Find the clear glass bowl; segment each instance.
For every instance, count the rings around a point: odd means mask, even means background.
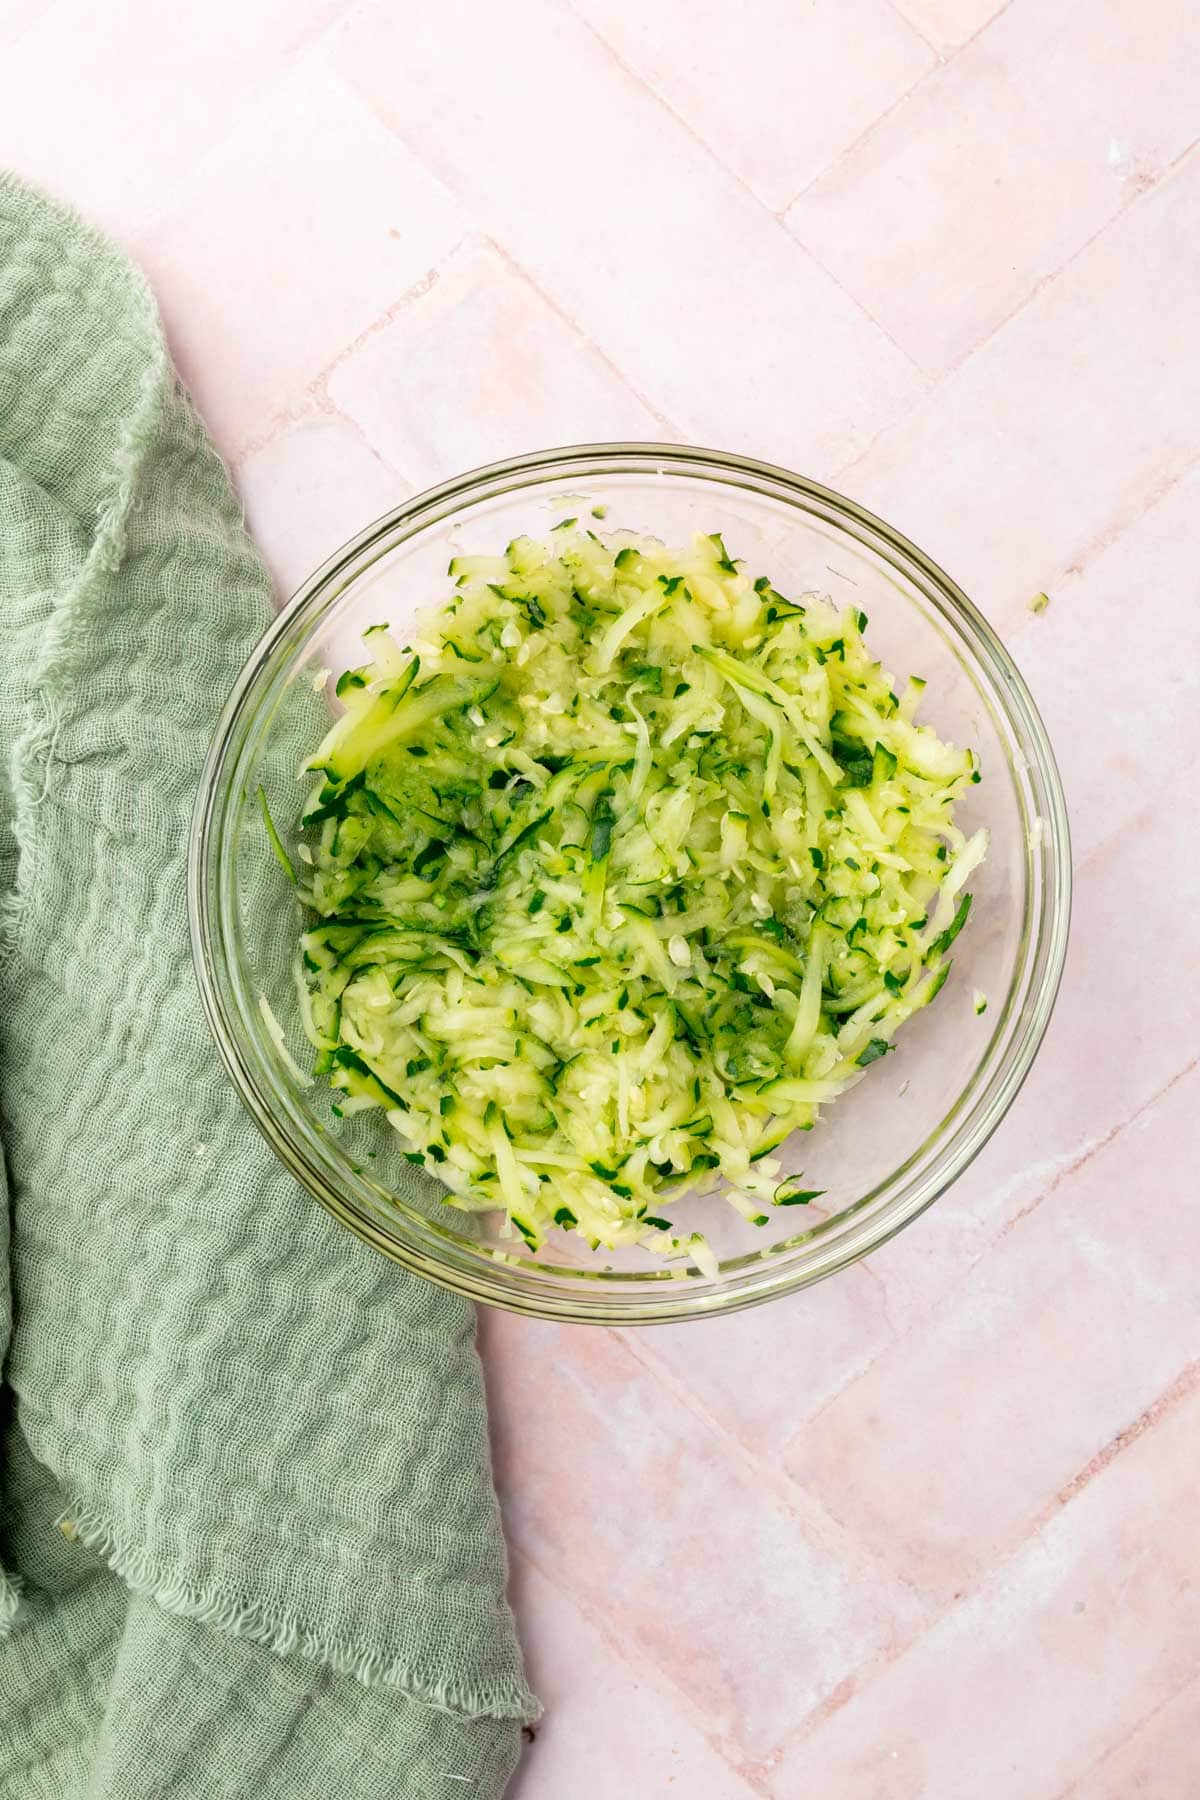
[[[190,895],[194,956],[206,1010],[222,1056],[252,1116],[286,1165],[336,1217],[390,1258],[476,1300],[548,1318],[630,1324],[702,1316],[756,1304],[827,1277],[886,1241],[939,1197],[979,1151],[1014,1099],[1047,1027],[1064,962],[1070,907],[1069,832],[1061,786],[1047,735],[1020,674],[988,624],[951,580],[900,534],[839,495],[785,471],[721,453],[653,444],[605,444],[538,453],[470,473],[411,500],[361,533],[312,577],[269,629],[229,697],[204,774],[193,826]],[[451,589],[445,571],[453,553],[499,551],[517,534],[543,535],[560,516],[605,505],[605,523],[682,544],[697,530],[721,532],[731,552],[788,594],[819,590],[869,613],[869,643],[899,680],[918,672],[929,682],[923,716],[945,737],[978,750],[984,779],[959,808],[963,829],[990,828],[991,854],[972,884],[977,901],[943,995],[899,1032],[898,1053],[875,1064],[861,1083],[827,1110],[815,1131],[792,1138],[785,1164],[827,1194],[819,1207],[779,1210],[766,1228],[751,1227],[716,1194],[684,1202],[679,1215],[708,1236],[721,1264],[716,1279],[642,1251],[592,1252],[564,1233],[531,1256],[497,1215],[470,1215],[447,1206],[434,1179],[415,1176],[381,1113],[336,1121],[324,1083],[299,1083],[269,1029],[260,1002],[266,996],[296,1062],[307,1069],[312,1055],[298,1028],[290,962],[301,921],[292,888],[265,841],[256,790],[263,784],[283,835],[307,790],[297,770],[330,718],[322,675],[361,660],[361,630],[384,618],[403,636],[414,613]],[[975,1014],[975,993],[987,995],[986,1013]]]

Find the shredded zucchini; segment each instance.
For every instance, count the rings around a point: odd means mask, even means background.
[[[503,1210],[533,1250],[556,1225],[605,1248],[637,1243],[709,1267],[712,1251],[673,1216],[682,1197],[723,1177],[728,1200],[753,1224],[817,1194],[781,1179],[775,1149],[891,1050],[895,1031],[940,990],[972,902],[963,885],[986,853],[986,834],[966,838],[953,821],[954,802],[978,775],[975,757],[914,722],[924,683],[914,677],[900,695],[865,643],[866,615],[813,596],[789,601],[765,577],[752,582],[714,533],[685,550],[564,520],[547,544],[518,538],[503,556],[460,556],[449,565],[455,591],[402,649],[383,626],[365,634],[366,662],[337,683],[344,710],[307,766],[319,777],[301,819],[300,895],[314,916],[301,941],[297,983],[304,1026],[343,1111],[377,1105],[459,1207]]]

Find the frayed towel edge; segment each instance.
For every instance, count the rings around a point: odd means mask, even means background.
[[[534,1722],[542,1711],[531,1695],[515,1684],[474,1693],[450,1681],[426,1679],[401,1660],[390,1660],[383,1652],[361,1649],[313,1632],[294,1614],[273,1614],[259,1604],[242,1602],[216,1588],[197,1589],[182,1582],[157,1565],[143,1550],[123,1542],[106,1520],[85,1508],[72,1506],[59,1518],[59,1528],[98,1554],[133,1592],[150,1599],[169,1613],[194,1619],[228,1635],[259,1644],[280,1655],[299,1654],[339,1674],[349,1675],[366,1686],[393,1686],[415,1701],[459,1717]],[[0,1631],[3,1627],[3,1597],[0,1593]]]

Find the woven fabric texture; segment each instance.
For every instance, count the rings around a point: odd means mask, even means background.
[[[471,1308],[363,1248],[296,1187],[255,1133],[217,1062],[190,971],[185,900],[186,841],[198,777],[223,699],[269,617],[270,590],[224,470],[173,373],[149,290],[118,252],[60,208],[0,177],[0,594],[7,654],[0,660],[1,1110],[9,1190],[11,1321],[5,1374],[10,1412],[0,1588],[0,1714],[13,1707],[28,1740],[17,1794],[499,1794],[516,1757],[521,1722],[534,1714],[504,1593],[505,1567]],[[170,1744],[173,1762],[135,1788],[120,1785],[130,1755]],[[73,1542],[52,1530],[53,1497],[69,1515]],[[47,1705],[71,1715],[57,1752]],[[69,1781],[38,1759],[64,1755]]]

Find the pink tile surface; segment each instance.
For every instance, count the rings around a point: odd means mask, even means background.
[[[1200,430],[1181,398],[1200,381],[1200,336],[1195,327],[1195,272],[1200,263],[1200,155],[1193,151],[1159,186],[1128,207],[1051,282],[1033,291],[1024,307],[898,424],[882,431],[865,455],[839,472],[838,480],[874,509],[906,530],[954,575],[999,624],[1010,629],[1021,621],[1029,598],[1080,569],[1186,474],[1200,456]]]
[[[1200,47],[1191,0],[1151,0],[1134,8],[1125,0],[1081,0],[1037,9],[1015,5],[989,30],[892,111],[790,209],[788,225],[924,368],[939,371],[962,359],[1123,206],[1156,183],[1197,136]],[[900,222],[901,229],[879,229],[883,220]]]
[[[309,412],[295,420],[282,422],[277,433],[240,459],[235,469],[249,529],[271,568],[281,600],[289,597],[328,555],[375,518],[392,509],[414,489],[370,444],[360,425],[328,409]]]
[[[1192,1800],[1200,1791],[1200,1631],[1197,1534],[1200,960],[1192,917],[1200,881],[1195,797],[1200,776],[1200,331],[1200,37],[1184,0],[769,0],[757,9],[678,0],[447,0],[413,20],[382,0],[220,0],[163,14],[147,0],[0,0],[5,93],[0,153],[120,234],[151,274],[184,372],[237,474],[253,530],[284,593],[364,522],[423,484],[512,449],[588,436],[682,436],[777,459],[840,486],[905,529],[965,585],[1018,656],[1057,743],[1076,838],[1076,921],[1060,1002],[1036,1068],[996,1138],[932,1213],[860,1267],[809,1293],[727,1321],[629,1334],[571,1331],[489,1317],[482,1331],[518,1611],[548,1715],[512,1789],[518,1800],[800,1800]]]
[[[0,154],[26,177],[53,187],[108,230],[126,234],[163,212],[173,213],[198,158],[225,139],[233,125],[253,111],[265,85],[345,8],[346,0],[252,0],[247,4],[172,7],[169,28],[151,0],[16,0],[11,43],[5,48],[3,125]],[[0,6],[0,45],[6,36],[5,9]]]
[[[1200,955],[1186,944],[1176,980],[1159,988],[1154,1008],[1143,1005],[1144,975],[1138,956],[1114,957],[1113,945],[1132,922],[1154,917],[1162,887],[1155,866],[1187,867],[1190,850],[1189,810],[1200,761],[1192,755],[1161,790],[1161,797],[1093,852],[1078,858],[1071,939],[1059,1002],[1032,1076],[1001,1129],[956,1186],[952,1205],[939,1209],[938,1230],[907,1232],[870,1260],[894,1324],[901,1333],[923,1325],[930,1308],[955,1291],[1008,1234],[1020,1235],[1040,1206],[1056,1207],[1063,1187],[1078,1169],[1129,1130],[1200,1052],[1200,1031],[1196,1027]],[[1114,1030],[1129,1034],[1127,1051],[1109,1053]]]
[[[866,314],[654,96],[628,76],[586,25],[552,0],[514,0],[502,7],[479,7],[474,0],[442,0],[415,37],[396,7],[369,5],[336,35],[338,63],[388,125],[427,158],[445,184],[596,343],[631,384],[692,441],[711,440],[810,466],[833,467],[907,406],[922,389],[919,373]]]
[[[493,1435],[508,1529],[517,1548],[662,1672],[705,1719],[713,1737],[735,1765],[754,1770],[767,1763],[799,1718],[829,1697],[860,1663],[885,1653],[915,1622],[912,1595],[870,1548],[862,1552],[802,1491],[735,1452],[727,1435],[696,1416],[617,1333],[551,1326],[488,1314],[483,1325],[484,1351],[492,1373]]]
[[[896,10],[944,54],[961,47],[1004,11],[1010,0],[895,0]]]
[[[373,447],[424,486],[478,463],[553,444],[662,436],[662,423],[570,321],[490,242],[470,239],[441,266],[434,281],[380,329],[368,334],[332,368],[325,384],[332,401],[359,424]]]
[[[797,1481],[940,1608],[976,1584],[1020,1539],[1055,1493],[1148,1407],[1188,1364],[1198,1347],[1195,1310],[1188,1300],[1200,1229],[1187,1204],[1193,1188],[1200,1075],[1194,1070],[1059,1185],[934,1308],[920,1333],[891,1347],[788,1446],[784,1459]],[[1155,1182],[1134,1201],[1148,1145],[1155,1147]],[[953,1421],[952,1456],[942,1454],[947,1421]],[[1054,1381],[1052,1372],[1073,1364],[1072,1381]]]
[[[1148,1715],[1135,1726],[1127,1738],[1112,1745],[1089,1771],[1062,1796],[1062,1800],[1175,1800],[1179,1792],[1179,1771],[1195,1768],[1196,1746],[1200,1739],[1200,1680],[1194,1678],[1179,1692],[1155,1704]]]
[[[20,33],[34,23],[53,4],[53,0],[0,0],[0,45],[10,45]]]
[[[1053,738],[1070,805],[1073,842],[1078,858],[1086,855],[1145,811],[1163,780],[1162,743],[1175,739],[1185,763],[1200,751],[1200,608],[1185,601],[1200,588],[1186,573],[1200,508],[1200,463],[1195,466],[1124,529],[1055,583],[1051,606],[1042,614],[1015,621],[1006,641],[1030,682]],[[1162,608],[1171,621],[1171,653],[1164,658],[1153,634],[1137,628],[1138,606]],[[1152,694],[1156,730],[1144,731],[1147,699]],[[1080,727],[1089,719],[1105,720],[1101,734]]]
[[[844,1800],[925,1800],[927,1796],[1003,1795],[1005,1800],[1053,1800],[1080,1775],[1080,1794],[1103,1793],[1087,1771],[1098,1755],[1140,1723],[1148,1694],[1174,1696],[1195,1669],[1200,1653],[1200,1588],[1195,1579],[1195,1518],[1200,1499],[1200,1471],[1195,1452],[1200,1419],[1199,1368],[1194,1364],[1080,1478],[1053,1496],[1024,1543],[895,1662],[862,1682],[837,1711],[803,1728],[772,1791],[787,1800],[828,1793]],[[1196,1769],[1193,1744],[1158,1773],[1159,1792],[1176,1800],[1192,1800]]]
[[[864,1263],[813,1290],[802,1304],[789,1305],[788,1353],[779,1355],[781,1328],[776,1308],[757,1308],[726,1319],[699,1321],[685,1331],[672,1327],[649,1327],[632,1338],[631,1347],[653,1373],[663,1372],[726,1432],[753,1453],[775,1463],[785,1443],[894,1342],[896,1334],[888,1293],[872,1266]]]
[[[413,154],[386,129],[338,73],[314,58],[303,58],[271,85],[237,125],[180,183],[172,211],[135,239],[135,249],[155,285],[180,367],[223,446],[236,453],[298,404],[316,373],[433,274],[465,230],[465,220],[454,200]]]
[[[937,63],[934,52],[886,0],[820,0],[799,6],[792,0],[759,0],[753,7],[737,8],[721,0],[693,0],[684,31],[676,0],[650,0],[632,7],[623,0],[575,0],[574,11],[587,20],[633,73],[640,77],[767,206],[779,211]],[[847,57],[847,44],[870,45],[869,54]]]
[[[656,1670],[653,1663],[639,1660],[626,1637],[594,1624],[567,1590],[548,1580],[519,1552],[513,1559],[512,1598],[526,1648],[530,1678],[547,1709],[525,1763],[509,1791],[508,1800],[539,1800],[576,1794],[585,1778],[587,1800],[629,1800],[632,1795],[674,1795],[680,1800],[755,1800],[756,1790],[741,1778],[708,1739],[708,1722]],[[586,1693],[581,1692],[581,1671],[585,1671]]]

